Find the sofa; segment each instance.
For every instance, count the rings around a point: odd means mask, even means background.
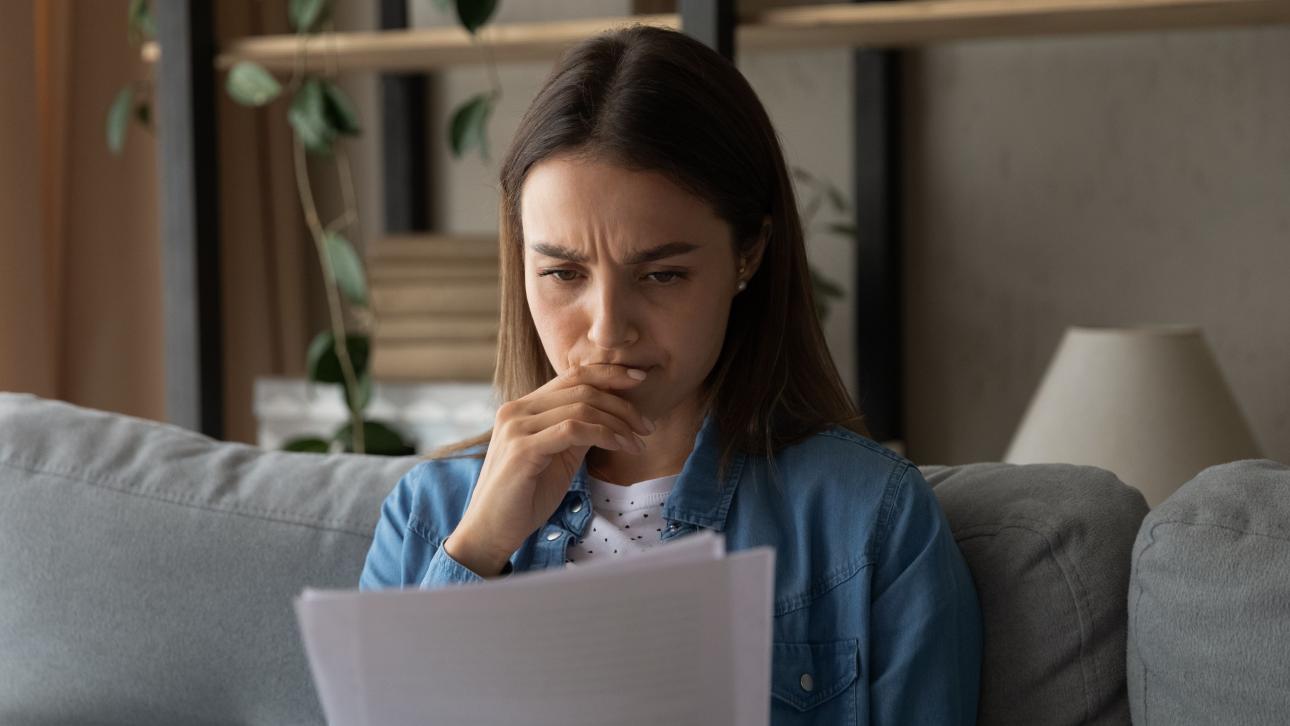
[[[22,394],[0,392],[0,725],[58,724],[322,724],[291,601],[305,587],[355,588],[383,498],[417,457],[297,454],[217,441],[178,427]],[[979,724],[1253,724],[1290,722],[1290,467],[1268,460],[1248,460],[1207,468],[1152,512],[1138,492],[1103,469],[1065,464],[924,466],[972,572],[982,604],[985,633]]]

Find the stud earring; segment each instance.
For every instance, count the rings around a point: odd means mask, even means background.
[[[746,289],[746,282],[742,280],[740,280],[737,285],[737,289],[738,291],[742,291]]]

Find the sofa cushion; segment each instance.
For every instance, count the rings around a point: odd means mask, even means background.
[[[1290,552],[1290,467],[1270,460],[1245,460],[1206,468],[1149,514],[1135,543],[1129,603],[1128,685],[1134,724],[1216,723],[1229,724],[1284,724],[1290,713]]]
[[[297,724],[322,722],[290,600],[305,586],[355,588],[384,497],[417,458],[285,453],[213,440],[175,426],[87,409],[23,394],[0,393],[0,724]]]
[[[1063,464],[1018,465],[983,463],[955,467],[921,466],[946,513],[956,539],[973,575],[982,609],[984,637],[979,724],[1128,724],[1129,712],[1125,688],[1126,601],[1132,544],[1148,506],[1140,493],[1119,481],[1113,473],[1094,467]]]

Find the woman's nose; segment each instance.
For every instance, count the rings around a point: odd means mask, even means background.
[[[596,294],[592,296],[588,340],[602,349],[625,347],[635,341],[636,333],[631,318],[631,303],[628,292],[613,283],[600,286]]]

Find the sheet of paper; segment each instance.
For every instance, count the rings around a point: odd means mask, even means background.
[[[307,589],[295,604],[316,687],[332,726],[423,724],[635,724],[662,721],[670,723],[764,725],[768,723],[774,551],[764,546],[724,556],[723,536],[706,530],[632,557],[569,568],[520,573],[501,580],[429,590],[348,591]]]

